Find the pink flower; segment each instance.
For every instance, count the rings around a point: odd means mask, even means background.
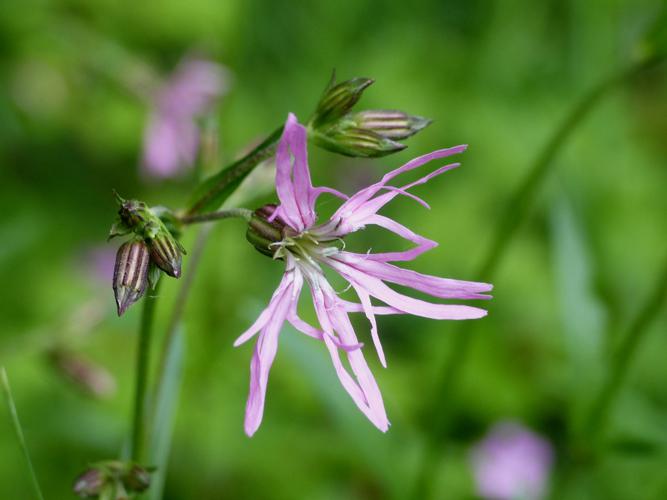
[[[330,188],[312,186],[307,159],[307,131],[290,113],[277,151],[276,190],[281,204],[277,207],[267,206],[257,211],[250,223],[249,237],[260,250],[286,262],[284,275],[269,304],[251,327],[236,340],[235,347],[259,334],[251,364],[250,389],[245,418],[245,431],[251,437],[261,424],[269,372],[277,350],[279,334],[285,320],[305,334],[324,342],[341,383],[358,407],[375,426],[384,432],[389,426],[380,390],[367,364],[347,313],[363,311],[370,323],[371,336],[381,363],[387,366],[377,330],[376,315],[393,314],[409,314],[436,319],[473,319],[485,316],[487,311],[465,305],[431,303],[401,294],[388,287],[385,282],[400,284],[442,299],[487,299],[492,285],[441,278],[399,268],[389,262],[408,261],[438,245],[377,212],[398,195],[410,196],[428,207],[426,203],[406,191],[460,164],[446,165],[409,184],[397,188],[388,183],[400,174],[420,167],[432,160],[446,157],[465,151],[466,145],[440,150],[417,158],[387,174],[378,182],[348,197]],[[341,238],[366,226],[377,225],[414,243],[416,247],[410,250],[385,253],[354,253],[347,251]],[[358,296],[359,303],[349,302],[340,298],[324,275],[323,266],[329,266],[347,280]],[[345,200],[331,218],[322,224],[316,224],[315,202],[321,193],[329,193]],[[300,319],[297,313],[297,303],[305,281],[308,285],[320,327],[315,327]],[[347,357],[352,374],[345,367],[340,356],[341,349]],[[372,305],[372,296],[386,305]],[[266,246],[258,246],[264,237]]]
[[[471,460],[478,492],[483,498],[498,500],[511,500],[519,498],[529,500],[536,500],[545,496],[550,471],[553,460],[553,452],[551,446],[546,440],[517,423],[509,422],[502,422],[495,425],[486,437],[476,445],[471,454]]]
[[[205,113],[226,90],[227,75],[223,66],[201,59],[185,59],[157,92],[152,111],[144,135],[144,148],[142,164],[145,172],[152,177],[165,178],[174,177],[193,165],[199,146],[199,129],[195,121],[197,117]]]

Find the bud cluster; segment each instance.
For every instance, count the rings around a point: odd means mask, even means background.
[[[372,84],[373,80],[366,78],[356,78],[337,84],[333,77],[319,102],[316,111],[308,126],[309,136],[314,143],[333,152],[354,157],[378,157],[405,149],[405,145],[397,141],[412,136],[430,124],[431,120],[394,110],[368,110],[354,113],[350,111],[361,97],[363,91]]]
[[[116,194],[119,205],[118,217],[111,229],[109,238],[125,235],[131,235],[130,239],[120,246],[117,253],[114,271],[113,285],[119,316],[143,296],[148,286],[155,287],[161,271],[174,278],[179,278],[181,274],[182,257],[186,252],[174,235],[177,231],[177,220],[168,210],[161,207],[152,208],[142,201],[134,200],[125,200]]]
[[[82,498],[94,498],[114,500],[123,500],[129,498],[128,495],[144,492],[150,485],[150,474],[155,469],[144,467],[132,462],[123,462],[114,460],[101,462],[92,465],[76,479],[73,488],[73,492]]]

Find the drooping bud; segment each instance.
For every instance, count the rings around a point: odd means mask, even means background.
[[[96,364],[76,353],[64,349],[60,347],[55,347],[48,352],[49,360],[57,372],[71,382],[85,393],[91,396],[100,398],[107,397],[114,393],[116,389],[116,382],[112,375],[102,366]]]
[[[171,277],[179,278],[181,274],[181,269],[183,249],[171,234],[167,231],[160,231],[154,239],[149,240],[151,261]]]
[[[119,317],[134,303],[142,297],[147,287],[148,281],[148,273],[150,254],[147,244],[140,240],[134,239],[122,244],[118,250],[114,269],[113,286]]]
[[[350,112],[361,96],[363,92],[373,81],[366,78],[356,78],[336,85],[333,79],[327,87],[314,115],[308,125],[309,138],[317,145],[325,149],[348,156],[357,157],[379,157],[402,150],[407,146],[395,141],[410,137],[432,122],[428,119],[393,110],[368,110],[355,113]]]
[[[99,496],[103,491],[106,485],[107,479],[105,474],[97,468],[91,468],[80,475],[75,481],[73,488],[74,493],[83,498],[94,498]]]
[[[150,474],[155,468],[142,466],[134,462],[124,462],[116,460],[107,460],[90,465],[88,469],[76,479],[73,489],[76,494],[83,498],[96,498],[108,500],[126,500],[135,493],[145,492],[150,485]]]
[[[373,132],[385,138],[389,139],[398,140],[407,138],[415,134],[430,124],[432,120],[418,116],[410,115],[404,112],[395,110],[367,110],[353,114],[351,118],[358,128]]]
[[[137,200],[125,200],[115,193],[120,206],[117,220],[112,227],[110,238],[119,235],[133,233],[144,241],[150,250],[151,262],[168,275],[177,278],[181,276],[182,257],[186,252],[174,235],[179,232],[179,222],[172,212],[164,207],[150,207],[144,202]],[[150,285],[154,286],[157,281],[153,275]]]
[[[140,493],[148,489],[151,481],[150,470],[136,464],[132,464],[129,469],[122,478],[123,485],[130,492]]]
[[[261,253],[268,256],[273,257],[276,249],[271,246],[274,243],[280,242],[283,238],[285,225],[276,218],[271,221],[269,220],[274,213],[277,207],[275,204],[268,204],[254,211],[252,216],[248,224],[246,235],[247,240]]]

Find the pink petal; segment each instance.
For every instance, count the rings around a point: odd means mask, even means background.
[[[311,181],[307,161],[307,133],[304,127],[298,123],[294,114],[290,113],[284,127],[284,131],[279,143],[276,155],[276,190],[281,203],[282,217],[287,220],[294,230],[299,233],[312,225],[315,221],[314,203],[316,196]]]
[[[409,287],[436,297],[447,299],[490,299],[490,295],[484,295],[480,292],[488,292],[494,287],[490,284],[450,279],[422,274],[412,270],[403,269],[390,264],[369,259],[367,255],[347,252],[340,252],[330,258],[343,262],[357,270],[379,279]]]
[[[470,306],[446,304],[435,304],[403,295],[391,289],[380,280],[354,268],[347,264],[333,259],[328,259],[327,263],[338,272],[352,284],[363,288],[371,295],[391,306],[406,313],[434,319],[450,319],[455,320],[480,318],[488,314],[485,310]]]
[[[362,227],[364,218],[375,213],[398,194],[398,192],[387,193],[371,200],[379,190],[385,187],[390,180],[403,173],[421,166],[432,160],[449,156],[463,151],[468,147],[464,145],[432,152],[414,159],[400,167],[384,175],[380,181],[360,191],[354,195],[340,207],[330,219],[335,224],[345,226],[348,233]],[[402,188],[405,189],[426,182],[433,177],[459,165],[453,164],[440,168],[428,175]],[[347,233],[340,232],[337,234],[342,235]]]
[[[359,298],[365,314],[371,325],[371,336],[378,355],[379,360],[385,369],[387,366],[386,361],[382,346],[378,335],[377,326],[372,304],[371,305],[370,297],[364,289],[354,285],[353,286]]]
[[[238,347],[249,340],[267,324],[273,315],[278,304],[286,293],[287,293],[294,280],[293,274],[286,272],[277,288],[274,292],[268,306],[262,312],[253,324],[234,341],[234,347]]]
[[[319,340],[324,340],[324,336],[328,336],[334,343],[337,347],[349,352],[355,350],[363,348],[363,343],[360,343],[352,345],[348,345],[341,343],[339,339],[316,328],[304,321],[294,312],[288,315],[287,319],[296,329],[309,336]]]
[[[269,372],[277,351],[279,333],[293,304],[298,298],[302,284],[299,273],[295,273],[295,279],[275,300],[275,304],[269,320],[262,329],[257,342],[250,367],[250,389],[246,409],[244,428],[247,435],[251,436],[255,433],[262,421]]]
[[[425,252],[437,246],[437,242],[426,238],[415,233],[410,229],[387,217],[377,214],[366,219],[366,224],[379,226],[398,235],[414,243],[418,246],[409,250],[396,252],[374,253],[367,254],[368,259],[384,262],[393,261],[410,261]]]
[[[348,360],[358,383],[356,383],[342,365],[338,356],[338,352],[329,336],[325,335],[324,340],[329,349],[333,364],[342,384],[359,408],[369,419],[377,427],[384,432],[388,429],[389,424],[380,392],[376,382],[366,362],[361,350],[355,350],[347,353]],[[334,332],[338,334],[342,342],[348,345],[354,345],[358,342],[346,312],[337,302],[337,297],[334,291],[323,276],[309,276],[312,297],[316,312],[321,325],[325,331],[333,336]]]

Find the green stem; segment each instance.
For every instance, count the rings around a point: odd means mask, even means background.
[[[258,164],[274,155],[278,141],[284,128],[281,126],[276,129],[259,145],[248,154],[222,170],[217,174],[202,183],[196,191],[194,201],[187,210],[187,215],[193,215],[209,209],[215,209],[221,205],[224,200]]]
[[[553,167],[554,159],[577,128],[600,101],[610,91],[643,71],[664,61],[664,56],[656,56],[613,74],[594,87],[579,100],[556,129],[529,169],[512,196],[479,268],[475,279],[482,281],[491,281],[506,253],[509,244],[531,208],[542,184]],[[428,495],[428,480],[431,475],[434,458],[450,425],[451,414],[447,410],[452,403],[456,387],[471,346],[473,322],[462,322],[455,332],[451,348],[440,367],[436,372],[435,384],[429,406],[425,412],[430,420],[430,437],[419,471],[417,481],[416,496],[422,498]]]
[[[208,212],[203,214],[193,215],[186,215],[179,218],[180,222],[187,225],[198,223],[207,222],[229,218],[242,218],[249,222],[252,215],[253,211],[245,208],[235,208],[233,209],[221,210],[213,212]]]
[[[0,383],[6,399],[12,422],[15,433],[27,464],[35,496],[38,500],[43,500],[43,495],[31,460],[14,401],[11,390],[6,370],[4,367],[0,367]]]
[[[159,280],[155,289],[146,294],[144,300],[138,340],[136,363],[135,398],[134,399],[131,453],[132,460],[139,463],[144,459],[146,444],[145,428],[146,424],[145,412],[146,408],[146,393],[148,382],[149,358],[152,333],[159,286]]]
[[[584,428],[584,432],[587,440],[594,441],[604,430],[613,408],[613,404],[621,389],[628,372],[630,365],[649,326],[661,309],[667,295],[667,258],[664,264],[664,268],[659,276],[652,294],[648,298],[631,324],[614,354],[611,361],[611,368],[604,384],[595,398]]]

